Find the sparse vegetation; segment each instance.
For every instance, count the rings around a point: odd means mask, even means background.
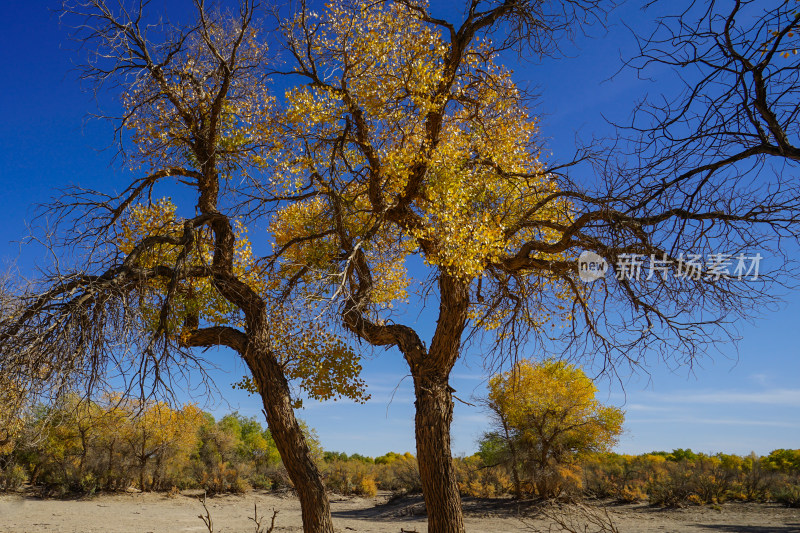
[[[791,506],[797,504],[797,497],[800,493],[800,470],[790,461],[785,461],[786,457],[800,457],[800,450],[776,450],[763,457],[758,457],[754,454],[745,457],[721,453],[710,455],[676,448],[673,452],[655,452],[637,456],[614,454],[606,454],[594,456],[583,464],[583,494],[588,497],[613,498],[622,502],[647,501],[654,505],[674,507],[688,505],[718,504],[733,500],[762,502],[775,501]]]
[[[270,433],[257,420],[234,413],[216,419],[191,404],[176,408],[160,403],[123,402],[112,396],[101,402],[78,402],[76,398],[57,407],[39,406],[27,413],[17,437],[0,450],[0,490],[15,491],[27,484],[45,495],[55,496],[133,489],[174,493],[187,489],[203,489],[209,494],[247,492],[250,488],[281,490],[292,487]],[[572,487],[561,495],[573,499],[610,499],[627,503],[640,501],[662,506],[718,504],[728,501],[778,502],[790,507],[800,507],[800,450],[778,449],[763,457],[696,453],[685,448],[666,452],[655,452],[636,456],[611,453],[589,453],[569,465]],[[372,498],[381,490],[402,494],[418,494],[422,490],[416,456],[391,452],[378,457],[323,450],[313,430],[303,427],[329,492]],[[514,493],[514,484],[508,463],[494,463],[491,454],[480,453],[452,459],[461,495],[482,498],[502,497]],[[522,464],[522,478],[535,480],[535,471]],[[534,489],[525,496],[538,497]]]

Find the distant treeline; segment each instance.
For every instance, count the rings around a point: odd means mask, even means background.
[[[272,487],[281,483],[284,477],[278,453],[270,433],[257,422],[234,413],[218,419],[190,404],[177,409],[160,402],[139,403],[110,397],[101,402],[84,402],[72,401],[57,407],[38,406],[24,416],[12,440],[0,449],[0,486],[8,490],[28,483],[50,494],[125,490],[133,487],[143,490],[165,491],[174,488],[204,488],[211,492],[239,492],[251,487]]]
[[[630,502],[647,500],[651,504],[669,506],[722,503],[726,501],[777,501],[793,507],[800,507],[800,450],[777,449],[762,458],[754,454],[743,456],[720,453],[713,455],[696,453],[689,449],[678,449],[671,452],[655,452],[636,456],[615,454],[604,454],[585,459],[582,463],[581,490],[584,495],[600,498],[613,498],[619,501]]]
[[[232,413],[217,420],[190,404],[177,409],[162,403],[140,403],[109,398],[101,402],[69,402],[58,407],[37,407],[21,418],[0,444],[0,490],[16,490],[26,485],[49,495],[127,490],[174,491],[195,488],[213,493],[242,492],[252,488],[277,490],[291,487],[270,432],[255,419]],[[590,455],[573,464],[553,465],[549,475],[558,477],[562,497],[615,499],[623,502],[646,501],[656,505],[711,504],[729,501],[778,501],[795,507],[800,506],[800,450],[775,450],[766,456],[708,455],[680,449],[669,452],[656,452],[635,456],[610,453]],[[305,428],[328,488],[336,493],[372,496],[379,490],[412,493],[421,490],[417,462],[412,454],[389,453],[375,458],[323,450],[313,430]],[[461,493],[466,496],[497,497],[512,492],[512,474],[509,463],[497,462],[497,454],[484,450],[472,456],[453,459]],[[537,497],[534,476],[517,464],[526,497]]]

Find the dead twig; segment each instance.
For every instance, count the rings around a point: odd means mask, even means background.
[[[205,512],[205,515],[198,515],[205,525],[209,533],[214,533],[213,524],[209,509],[207,508],[206,501],[206,493],[204,492],[203,496],[199,498]]]
[[[257,502],[254,502],[254,516],[249,518],[251,520],[255,523],[255,533],[273,533],[275,525],[275,521],[279,511],[273,508],[272,512],[273,512],[269,528],[265,530],[262,526],[263,516],[259,517],[257,509]]]

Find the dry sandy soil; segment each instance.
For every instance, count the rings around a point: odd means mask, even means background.
[[[118,533],[207,532],[198,516],[203,510],[197,498],[187,494],[170,497],[165,495],[144,493],[104,495],[71,500],[40,499],[16,494],[0,495],[0,532]],[[621,533],[680,532],[800,533],[800,510],[775,505],[730,503],[717,508],[701,507],[667,510],[652,508],[642,504],[605,506]],[[354,532],[398,533],[402,530],[425,533],[424,506],[419,497],[407,497],[392,501],[386,494],[371,499],[331,497],[336,530],[343,533]],[[245,496],[222,496],[208,499],[207,504],[213,520],[215,533],[253,532],[253,506],[256,502],[267,526],[273,509],[278,510],[275,532],[302,532],[299,504],[294,497],[255,491]],[[522,519],[532,512],[529,504],[519,504],[510,500],[482,500],[469,498],[464,501],[466,528],[468,532],[483,533],[550,531],[549,523],[540,519]]]

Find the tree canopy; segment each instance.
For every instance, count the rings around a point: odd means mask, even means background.
[[[546,360],[538,362],[523,359],[517,362],[512,369],[491,378],[485,404],[492,415],[495,429],[482,440],[482,450],[489,461],[494,458],[508,464],[514,478],[516,495],[521,496],[523,482],[530,484],[541,498],[557,497],[562,490],[569,467],[588,454],[610,451],[622,431],[624,413],[618,408],[601,404],[596,397],[598,387],[579,367],[562,361]]]

